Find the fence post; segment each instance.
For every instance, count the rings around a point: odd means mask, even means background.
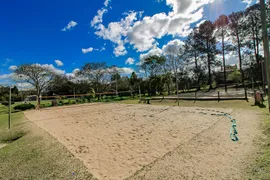
[[[8,129],[12,128],[11,127],[11,87],[10,85],[9,92],[9,108],[8,109],[9,113],[8,118]]]
[[[218,90],[218,103],[220,100],[220,92]]]
[[[247,92],[247,89],[245,87],[245,98],[248,102]]]
[[[254,95],[254,105],[257,105],[256,92],[256,90],[253,91]]]
[[[195,91],[195,101],[197,101],[197,91]]]

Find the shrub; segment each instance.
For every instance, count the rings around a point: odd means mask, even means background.
[[[19,104],[21,105],[16,105],[14,108],[14,110],[22,110],[22,111],[30,109],[34,109],[35,107],[35,105],[31,104]]]
[[[10,105],[9,104],[9,102],[8,101],[4,101],[0,103],[3,105],[6,106]],[[11,104],[14,104],[14,102],[11,102]]]
[[[123,97],[116,97],[115,100],[118,101],[124,100]]]
[[[68,105],[72,102],[69,100],[68,101],[64,101],[64,105]]]

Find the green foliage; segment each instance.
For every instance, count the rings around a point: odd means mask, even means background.
[[[232,73],[228,75],[228,80],[238,83],[241,82],[241,73],[240,72],[236,70],[237,71],[235,71]]]
[[[9,102],[8,101],[4,101],[0,103],[3,105],[6,106],[10,105],[9,104]],[[11,102],[11,104],[14,104],[14,102]]]
[[[35,107],[35,105],[31,104],[18,104],[20,105],[16,105],[14,108],[14,110],[22,110],[22,111],[30,109],[34,109]]]

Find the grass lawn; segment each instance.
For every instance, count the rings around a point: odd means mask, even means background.
[[[7,120],[8,116],[6,107],[0,105],[0,144],[5,144],[5,147],[0,148],[0,179],[94,179],[92,175],[87,170],[82,163],[82,162],[77,159],[62,145],[50,135],[25,119],[22,112],[12,112],[12,119],[11,130],[7,130]]]

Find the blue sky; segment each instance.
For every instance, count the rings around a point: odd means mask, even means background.
[[[21,64],[32,63],[46,64],[64,73],[72,73],[73,69],[80,68],[85,62],[104,61],[111,65],[116,65],[125,68],[126,73],[136,69],[136,65],[140,60],[140,58],[152,51],[159,51],[171,41],[177,39],[183,40],[190,29],[198,24],[201,20],[208,19],[214,21],[220,14],[230,14],[231,12],[245,9],[249,3],[255,3],[251,0],[199,0],[200,4],[193,2],[190,5],[191,0],[131,0],[127,1],[121,0],[81,0],[77,1],[67,0],[48,0],[44,1],[30,0],[9,0],[1,2],[0,11],[0,84],[9,81],[9,74],[13,72],[10,69]],[[93,20],[96,15],[98,15],[98,10],[104,12],[102,17],[100,16]],[[83,53],[82,49],[93,50],[87,53]],[[129,63],[125,62],[129,57]],[[55,60],[59,60],[57,65]]]

